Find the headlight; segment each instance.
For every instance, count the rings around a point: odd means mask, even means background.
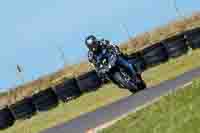
[[[100,67],[101,68],[104,66],[101,64]]]
[[[103,59],[102,63],[103,62],[104,65],[107,61],[106,59]]]
[[[113,67],[109,64],[108,67],[110,69]]]

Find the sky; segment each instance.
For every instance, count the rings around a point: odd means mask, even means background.
[[[164,1],[158,0],[103,0],[86,0],[82,1],[78,0],[59,0],[55,1],[47,0],[33,0],[35,1],[20,0],[14,1],[9,0],[5,1],[0,1],[0,58],[1,62],[0,73],[0,91],[3,91],[20,84],[24,83],[16,74],[16,65],[19,64],[23,69],[23,76],[26,82],[28,82],[39,77],[56,71],[63,67],[63,61],[60,54],[59,49],[63,49],[65,54],[65,58],[68,64],[74,64],[87,59],[87,50],[84,44],[84,39],[87,35],[94,34],[101,38],[105,38],[111,40],[117,44],[124,41],[128,40],[128,36],[124,29],[120,25],[125,25],[131,35],[134,36],[153,29],[159,26],[166,24],[179,17],[176,13],[173,4],[173,0],[168,0]],[[192,12],[200,10],[200,6],[197,0],[190,0],[185,1],[177,0],[177,5],[186,16],[191,14]]]

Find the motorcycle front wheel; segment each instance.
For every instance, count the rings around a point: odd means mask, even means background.
[[[140,90],[145,87],[144,82],[143,85],[139,83],[142,83],[140,78],[136,76],[136,77],[133,78],[130,76],[129,75],[124,69],[119,70],[121,71],[117,71],[112,74],[112,79],[114,82],[115,83],[120,87],[128,89],[129,91],[133,93]]]

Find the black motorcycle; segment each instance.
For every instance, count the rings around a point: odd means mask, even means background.
[[[97,59],[96,70],[99,76],[105,81],[110,80],[116,84],[121,88],[124,88],[129,90],[129,91],[134,93],[134,92],[145,89],[146,87],[146,85],[142,78],[140,73],[137,71],[135,67],[134,66],[135,72],[135,74],[133,75],[129,74],[131,73],[127,71],[127,68],[124,68],[118,65],[117,66],[117,61],[119,57],[115,52],[104,50],[102,55]]]

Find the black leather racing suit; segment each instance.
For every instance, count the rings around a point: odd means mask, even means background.
[[[118,57],[116,65],[117,65],[121,66],[125,68],[129,71],[132,76],[135,76],[137,73],[135,67],[128,63],[128,62],[122,55],[122,53],[120,51],[118,46],[117,45],[113,45],[109,43],[111,42],[101,39],[103,40],[98,41],[98,47],[96,51],[89,50],[88,54],[88,58],[89,62],[93,63],[96,68],[99,68],[95,65],[97,65],[98,59],[103,55],[101,54],[105,54],[103,52],[107,50],[109,51],[110,50],[114,52],[118,55]]]

